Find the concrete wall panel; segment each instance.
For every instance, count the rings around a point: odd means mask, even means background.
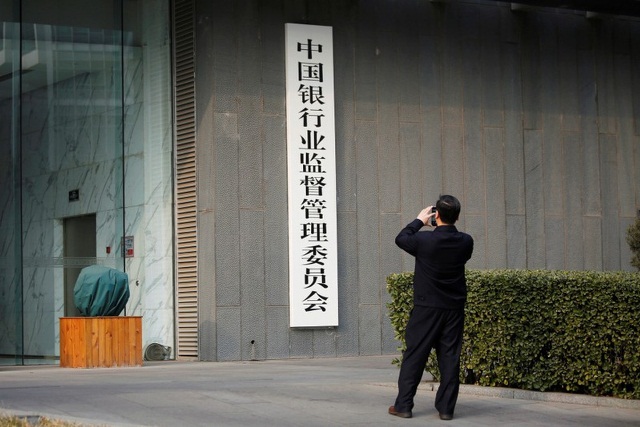
[[[338,245],[339,257],[338,269],[339,291],[339,327],[336,332],[336,350],[338,356],[351,356],[358,355],[359,312],[356,308],[359,304],[360,287],[359,282],[359,261],[358,242],[353,237],[353,232],[357,227],[356,213],[352,211],[339,213],[338,219],[339,239]]]
[[[327,357],[366,354],[395,353],[397,344],[387,317],[385,279],[388,273],[413,270],[413,259],[394,246],[393,239],[400,229],[442,193],[458,195],[464,209],[457,227],[474,235],[476,246],[470,268],[630,269],[624,233],[640,208],[640,102],[640,23],[620,16],[586,20],[583,14],[545,9],[512,12],[508,3],[486,1],[456,2],[346,2],[334,0],[320,4],[281,0],[242,3],[196,0],[206,14],[198,23],[196,84],[199,110],[198,188],[201,194],[199,240],[213,242],[200,247],[201,295],[215,299],[200,304],[207,337],[216,343],[205,348],[218,360],[295,357]],[[334,42],[338,192],[340,327],[324,330],[288,329],[286,125],[284,95],[284,25],[287,21],[333,26]]]
[[[289,310],[288,306],[268,306],[266,309],[266,354],[264,358],[269,359],[284,359],[289,358],[290,354],[289,347]],[[263,355],[257,354],[256,358],[261,359]]]
[[[505,197],[506,191],[505,178],[506,174],[505,167],[505,155],[504,128],[484,128],[486,174],[486,205],[481,213],[486,225],[486,265],[491,265],[495,268],[507,268],[507,247],[505,243],[507,239],[506,224],[506,208]]]
[[[265,269],[266,299],[267,306],[287,306],[289,299],[288,276],[288,225],[281,219],[287,216],[287,196],[286,191],[282,191],[282,183],[286,181],[287,173],[285,128],[281,117],[277,116],[265,116],[263,126],[264,138],[263,142],[264,150],[264,199],[265,203],[264,214],[264,239],[269,250],[264,249]],[[246,224],[249,228],[253,229],[252,224]]]
[[[221,361],[242,360],[241,329],[242,315],[240,306],[233,307],[219,307],[216,313],[217,317],[214,320],[217,333],[216,339],[217,357],[215,360]]]
[[[265,285],[265,261],[264,252],[265,248],[264,217],[263,212],[250,210],[240,210],[240,222],[241,226],[238,231],[240,240],[240,264],[241,268],[240,285],[242,326],[241,343],[243,360],[251,358],[252,353],[266,355],[266,294],[268,290]]]
[[[216,219],[214,235],[216,243],[216,256],[213,260],[200,257],[200,263],[215,262],[216,286],[216,302],[218,306],[240,305],[240,246],[238,235],[240,220],[238,185],[239,181],[238,166],[239,160],[238,147],[237,118],[235,114],[216,113],[214,119],[214,136],[216,153],[214,157],[216,172],[216,179],[210,184],[215,186],[216,201],[215,208]],[[200,228],[199,233],[200,241],[205,236],[210,235],[210,231]]]
[[[382,343],[381,342],[380,326],[383,319],[381,318],[380,307],[378,304],[361,304],[359,307],[360,316],[359,343],[359,347],[360,355],[374,355],[381,354]]]
[[[359,294],[359,304],[374,304],[378,302],[378,294],[371,292],[372,287],[377,287],[379,280],[378,268],[380,249],[379,227],[380,219],[378,176],[378,148],[376,129],[370,122],[357,122],[356,127],[357,184],[357,190],[358,198],[357,202],[356,233],[350,235],[357,241],[358,261],[358,283],[353,285],[358,286]]]

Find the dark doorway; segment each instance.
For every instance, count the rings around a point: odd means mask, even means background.
[[[66,218],[64,220],[64,250],[65,266],[64,279],[65,317],[71,317],[80,316],[80,313],[76,307],[74,301],[74,286],[82,268],[89,265],[95,264],[96,252],[96,218],[95,214]]]

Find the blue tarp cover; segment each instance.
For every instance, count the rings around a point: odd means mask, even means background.
[[[128,277],[126,273],[108,267],[93,265],[82,269],[79,275],[74,288],[74,303],[83,316],[118,316],[124,309],[130,295],[128,283]]]

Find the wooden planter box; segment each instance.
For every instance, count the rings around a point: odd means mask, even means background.
[[[107,317],[60,317],[60,366],[76,368],[110,367],[141,366],[143,357],[142,340],[142,316],[109,316]]]

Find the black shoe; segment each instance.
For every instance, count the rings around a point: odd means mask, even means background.
[[[453,419],[453,415],[451,414],[439,413],[439,416],[441,420],[451,420]]]
[[[413,416],[412,415],[411,411],[407,412],[397,412],[394,406],[390,406],[388,410],[388,413],[392,415],[397,416],[401,418],[410,418]]]

